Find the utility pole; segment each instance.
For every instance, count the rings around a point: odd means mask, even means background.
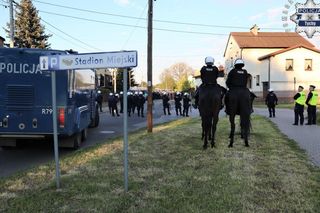
[[[10,48],[13,48],[14,46],[14,25],[13,10],[13,0],[9,0],[10,16]]]
[[[152,40],[153,34],[153,1],[155,0],[149,0],[148,5],[149,3],[148,16],[148,35],[147,54],[147,84],[148,90],[147,109],[147,131],[151,133],[153,128],[153,116],[152,111],[153,103],[152,80],[152,46],[153,38]]]

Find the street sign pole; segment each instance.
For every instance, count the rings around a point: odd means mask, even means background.
[[[52,113],[53,127],[54,145],[55,164],[56,166],[56,186],[58,190],[60,187],[60,177],[59,158],[58,142],[57,127],[57,115],[56,96],[56,75],[55,71],[52,71],[51,74],[52,92],[52,108],[53,112]]]
[[[127,115],[128,113],[127,94],[127,88],[128,74],[128,70],[126,67],[123,71],[123,106],[124,110],[123,115],[123,121],[124,123],[123,128],[124,140],[123,144],[124,152],[124,176],[125,192],[128,192],[128,126],[128,119]]]
[[[137,51],[121,51],[119,52],[107,52],[87,54],[80,54],[52,55],[40,56],[39,61],[41,70],[52,71],[51,75],[52,77],[52,105],[53,111],[52,115],[53,123],[54,147],[55,160],[56,166],[56,183],[58,190],[60,187],[60,175],[58,145],[57,120],[56,92],[56,70],[84,69],[111,68],[124,68],[123,75],[123,89],[124,97],[123,95],[124,113],[124,124],[123,128],[124,132],[124,139],[123,143],[124,149],[124,173],[125,191],[128,192],[128,124],[127,117],[128,113],[127,98],[128,72],[128,67],[137,67]]]

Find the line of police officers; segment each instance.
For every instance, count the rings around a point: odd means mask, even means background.
[[[190,105],[191,100],[188,93],[184,93],[183,97],[181,92],[176,92],[174,95],[174,99],[176,115],[179,116],[184,116],[189,117],[189,109],[191,105],[191,103]],[[170,110],[170,105],[169,100],[170,100],[168,95],[165,91],[162,95],[163,111],[165,116],[166,114],[171,115]],[[182,105],[181,103],[182,100]],[[182,108],[183,105],[183,110]]]
[[[137,108],[137,113],[139,117],[144,117],[144,105],[146,101],[146,99],[143,93],[144,92],[133,92],[135,93],[129,91],[127,94],[128,111],[128,115],[130,118],[131,114],[134,114]],[[110,114],[113,116],[120,116],[118,108],[118,104],[120,101],[120,113],[123,113],[123,93],[121,90],[120,94],[109,93],[108,99],[107,100]],[[98,103],[100,111],[101,113],[102,111],[102,104],[103,98],[101,92],[102,91],[98,91],[97,97],[96,99]]]

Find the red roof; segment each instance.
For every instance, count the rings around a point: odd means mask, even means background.
[[[304,45],[310,47],[314,47],[314,45],[297,33],[295,32],[258,32],[257,35],[256,35],[251,32],[231,32],[230,34],[235,40],[241,49],[242,48],[286,48],[294,46],[300,44],[300,45]]]
[[[257,59],[261,61],[274,56],[288,51],[298,48],[305,48],[315,52],[320,53],[320,50],[313,47],[311,47],[304,45],[296,45],[285,49],[274,52],[264,56],[259,57],[259,58]]]

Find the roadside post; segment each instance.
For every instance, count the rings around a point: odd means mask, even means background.
[[[52,93],[52,105],[53,111],[52,115],[53,125],[54,147],[55,164],[56,176],[56,186],[58,190],[61,187],[60,176],[59,155],[58,142],[57,115],[56,90],[56,71],[62,70],[79,69],[86,69],[109,68],[124,68],[123,79],[123,90],[124,94],[123,97],[124,107],[123,130],[124,168],[124,184],[125,192],[129,191],[128,190],[128,126],[127,115],[128,111],[127,100],[127,92],[128,68],[137,67],[137,51],[120,51],[116,52],[108,52],[92,53],[78,54],[60,55],[56,55],[40,56],[40,70],[47,71],[51,71]]]

